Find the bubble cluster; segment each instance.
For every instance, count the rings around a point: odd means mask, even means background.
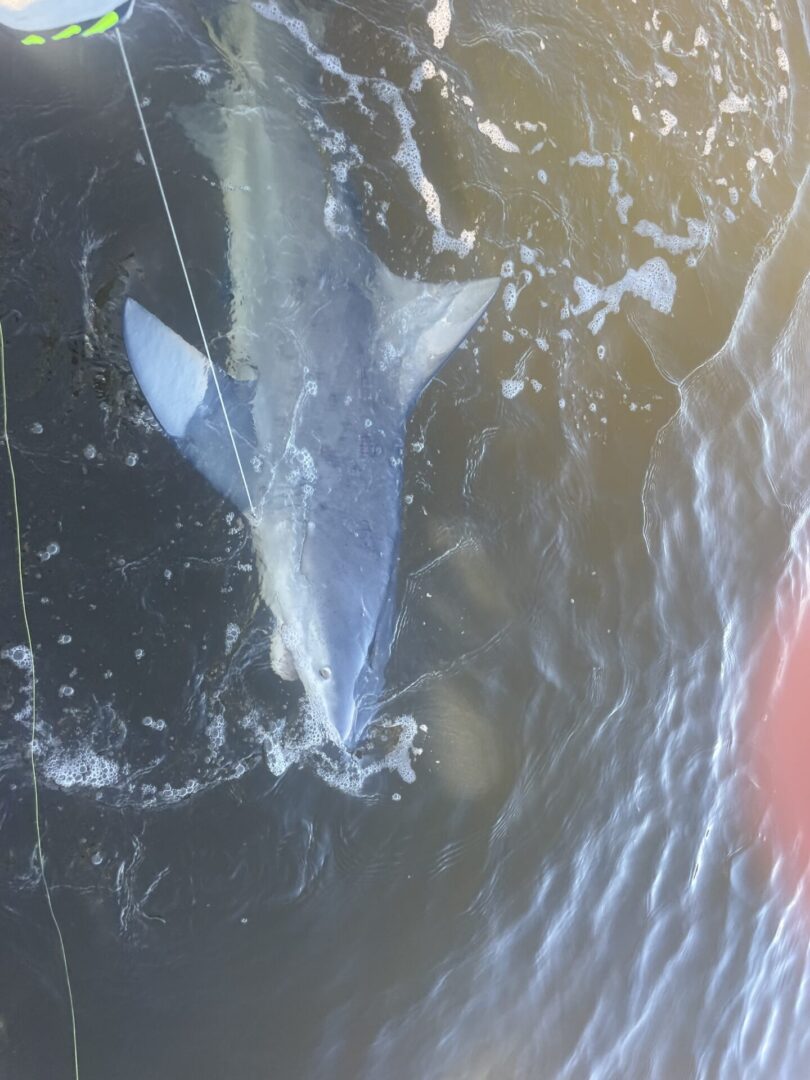
[[[240,635],[240,627],[235,623],[230,623],[226,626],[225,637],[225,649],[226,655],[231,653]]]
[[[73,752],[59,751],[46,758],[42,767],[42,773],[50,782],[63,789],[82,788],[101,788],[113,786],[119,782],[120,770],[118,764],[97,754],[88,748]]]
[[[427,22],[433,34],[435,48],[442,49],[449,34],[452,19],[452,15],[449,0],[437,0],[436,6],[427,14]]]
[[[206,734],[211,751],[215,753],[222,749],[225,743],[226,730],[225,723],[225,719],[223,715],[218,715],[213,718],[206,728]]]
[[[53,541],[46,546],[46,548],[38,553],[39,559],[44,562],[49,560],[60,553],[60,546],[57,542]]]
[[[605,303],[604,307],[596,313],[588,325],[592,335],[602,330],[607,313],[618,313],[622,298],[627,293],[647,301],[656,312],[671,313],[676,291],[676,277],[662,257],[654,257],[637,269],[629,268],[623,278],[609,286],[601,287],[593,284],[581,277],[574,277],[574,288],[578,296],[578,303],[570,309],[575,316],[593,309],[598,303]]]
[[[697,248],[704,248],[708,243],[711,231],[707,222],[690,218],[687,221],[687,236],[669,235],[659,226],[645,219],[638,221],[633,230],[637,235],[652,239],[654,247],[664,249],[674,255],[683,254]]]
[[[27,646],[21,644],[4,648],[0,653],[0,659],[7,660],[20,670],[29,671],[32,669],[32,658],[31,653]]]
[[[502,379],[501,384],[502,396],[508,400],[515,398],[522,392],[525,386],[525,379],[520,378]]]
[[[505,152],[515,154],[520,153],[519,147],[505,136],[499,126],[490,120],[478,121],[478,129],[497,147]]]

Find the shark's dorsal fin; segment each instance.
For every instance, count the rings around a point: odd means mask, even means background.
[[[134,300],[128,299],[125,304],[123,323],[125,348],[138,383],[158,422],[177,442],[182,452],[209,481],[243,513],[248,509],[246,491],[208,360],[176,333]],[[256,440],[250,406],[254,386],[250,381],[234,380],[218,369],[217,380],[248,485],[254,488],[261,462]]]
[[[376,353],[384,364],[390,362],[403,412],[407,415],[427,383],[435,376],[450,355],[462,342],[481,317],[497,291],[500,279],[492,278],[463,282],[430,283],[405,279],[395,275],[378,261],[374,287],[377,316]]]

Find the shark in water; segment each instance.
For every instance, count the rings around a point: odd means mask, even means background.
[[[207,359],[132,298],[124,306],[124,340],[133,371],[156,418],[181,451],[250,521],[264,597],[276,620],[270,658],[278,675],[301,681],[310,706],[329,738],[352,746],[360,736],[381,695],[392,634],[406,423],[422,390],[478,321],[497,289],[498,279],[432,284],[395,277],[347,228],[328,227],[336,196],[327,194],[328,173],[290,93],[278,90],[278,74],[290,60],[290,42],[246,5],[225,9],[218,44],[233,65],[234,78],[189,125],[192,136],[219,174],[229,229],[229,265],[232,293],[228,373],[218,372],[218,389]],[[221,391],[245,473],[240,473],[218,396]]]

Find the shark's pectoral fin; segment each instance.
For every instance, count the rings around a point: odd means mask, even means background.
[[[379,262],[375,282],[378,319],[378,349],[384,361],[387,355],[397,367],[395,372],[397,392],[405,414],[409,412],[424,387],[439,370],[450,355],[463,341],[481,317],[497,291],[501,279],[491,278],[465,282],[430,283],[399,278]]]
[[[251,410],[253,383],[230,379],[222,370],[217,372],[218,391],[207,358],[134,300],[128,299],[125,304],[123,323],[125,345],[134,374],[151,409],[166,432],[176,440],[182,452],[214,486],[243,513],[248,509],[245,483],[251,490],[251,496],[256,503],[257,473],[260,463]],[[229,421],[244,474],[243,478],[231,439]]]

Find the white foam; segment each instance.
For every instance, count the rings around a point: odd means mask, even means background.
[[[743,99],[732,91],[727,97],[720,102],[719,107],[720,112],[726,114],[746,113],[750,111],[750,100],[747,94]]]
[[[668,136],[674,129],[677,125],[678,121],[677,117],[671,112],[668,110],[664,109],[659,112],[662,122],[662,126],[659,130],[659,133],[663,136]]]
[[[513,142],[506,138],[498,125],[488,119],[483,121],[479,121],[477,125],[479,130],[488,137],[491,142],[500,149],[508,153],[520,153],[519,147]]]
[[[784,49],[780,46],[776,48],[776,53],[778,66],[784,73],[789,73],[789,63],[787,55]]]
[[[578,296],[578,302],[571,310],[575,316],[591,310],[599,303],[604,303],[604,307],[595,314],[587,326],[593,335],[602,330],[607,313],[618,313],[623,296],[627,293],[647,301],[655,311],[667,314],[671,312],[676,292],[676,278],[665,260],[659,256],[649,260],[637,269],[629,268],[623,278],[613,284],[603,287],[595,285],[580,277],[574,278],[574,288]]]
[[[589,168],[599,168],[605,166],[605,157],[600,153],[581,150],[574,156],[569,158],[569,166],[577,165]]]
[[[411,132],[415,122],[407,108],[398,89],[389,83],[377,79],[374,87],[379,98],[391,106],[400,128],[402,140],[393,160],[403,168],[411,183],[424,202],[427,218],[434,227],[433,246],[435,252],[453,250],[462,258],[467,256],[473,248],[476,235],[475,230],[463,230],[459,237],[450,236],[443,224],[440,199],[434,187],[423,171],[420,152]]]
[[[206,733],[211,751],[215,753],[222,749],[225,743],[225,738],[226,732],[224,716],[218,715],[210,722],[206,728]]]
[[[526,384],[526,380],[522,378],[501,379],[501,388],[502,394],[505,399],[510,400],[519,395],[524,389]]]
[[[226,655],[230,654],[240,635],[240,627],[235,623],[229,623],[226,628],[225,635],[225,649]]]
[[[638,222],[634,228],[634,232],[638,235],[652,239],[655,248],[661,248],[675,255],[683,254],[696,248],[704,248],[708,242],[710,235],[709,223],[696,219],[689,218],[687,222],[687,237],[665,233],[661,227],[645,219]]]
[[[409,89],[413,93],[421,91],[424,82],[436,77],[437,72],[434,64],[431,60],[426,59],[416,68],[412,72]]]
[[[713,125],[707,129],[705,139],[702,156],[707,156],[711,151],[716,135],[716,127]]]
[[[323,216],[324,224],[328,231],[334,236],[345,235],[349,233],[349,225],[339,222],[340,204],[331,191],[327,193],[324,205]]]
[[[427,22],[433,33],[434,45],[437,49],[442,49],[449,34],[452,18],[452,12],[449,0],[437,0],[436,7],[427,15]]]
[[[621,223],[625,225],[628,223],[628,214],[634,203],[633,197],[623,192],[618,179],[619,165],[615,158],[609,157],[606,162],[610,175],[608,190],[610,196],[614,199],[616,211]]]
[[[510,282],[504,289],[503,298],[504,309],[508,312],[513,311],[517,302],[518,294],[517,288],[515,284]]]
[[[312,42],[306,26],[302,20],[286,16],[275,2],[272,0],[268,3],[253,3],[253,8],[261,15],[271,21],[284,26],[299,41],[303,44],[308,54],[319,62],[325,71],[343,79],[347,84],[350,95],[362,105],[361,85],[364,81],[363,77],[346,73],[339,58],[335,55],[325,53]]]
[[[628,215],[634,201],[632,196],[627,194],[623,194],[616,199],[616,212],[622,224],[628,224]]]
[[[463,230],[459,236],[452,236],[443,226],[440,200],[436,190],[423,171],[420,152],[412,133],[414,119],[405,104],[400,90],[384,78],[362,76],[345,71],[339,57],[324,52],[313,43],[306,26],[302,20],[285,16],[276,2],[256,3],[251,6],[263,17],[286,28],[304,47],[308,55],[315,59],[325,71],[343,80],[347,86],[349,95],[355,99],[365,116],[373,115],[363,100],[362,86],[372,87],[378,98],[391,107],[401,131],[402,141],[393,159],[405,172],[410,182],[424,202],[427,217],[434,229],[433,246],[435,252],[454,251],[463,259],[472,251],[476,237],[476,230]],[[328,198],[323,217],[327,226],[342,232],[345,228],[335,223],[336,206]],[[436,10],[441,8],[444,0],[440,0]]]
[[[74,752],[60,751],[47,757],[42,767],[42,774],[50,781],[63,789],[82,788],[100,788],[113,786],[119,781],[120,771],[118,764],[97,754],[89,748]]]
[[[4,648],[0,653],[0,658],[9,661],[20,670],[25,671],[30,671],[32,667],[32,656],[27,646],[21,644]]]

